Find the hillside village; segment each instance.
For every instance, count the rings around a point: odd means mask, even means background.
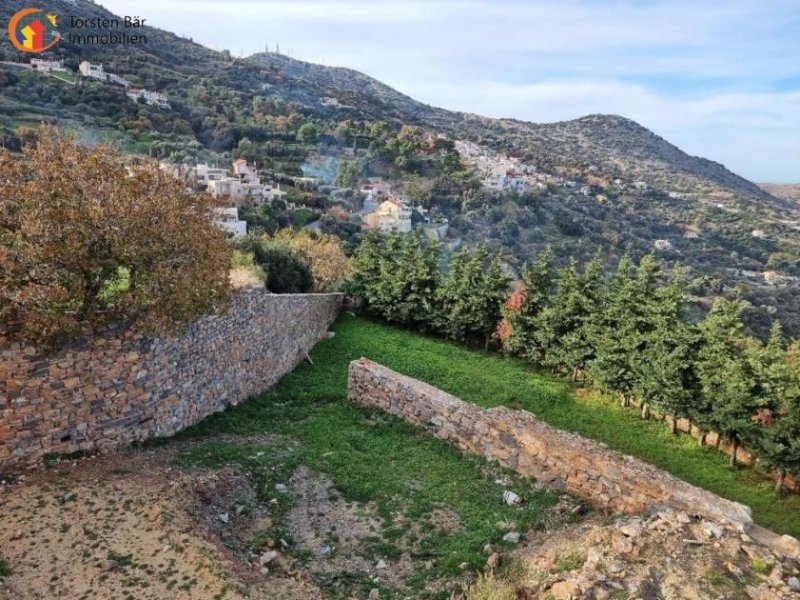
[[[142,88],[133,87],[131,82],[120,76],[110,72],[106,72],[102,64],[93,64],[88,61],[83,61],[78,66],[77,72],[81,77],[121,86],[125,89],[126,96],[134,102],[140,101],[150,106],[154,106],[167,110],[171,108],[167,97],[160,93]],[[63,61],[32,58],[29,64],[33,70],[43,73],[72,73],[65,65]]]

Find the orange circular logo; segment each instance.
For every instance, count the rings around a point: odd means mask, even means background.
[[[45,51],[53,47],[62,37],[56,29],[57,25],[57,14],[48,14],[38,8],[26,8],[17,12],[10,20],[8,30],[11,43],[20,51],[37,53]]]

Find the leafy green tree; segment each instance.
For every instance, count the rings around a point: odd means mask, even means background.
[[[571,370],[573,379],[577,379],[595,355],[595,348],[593,336],[593,322],[600,309],[603,283],[602,278],[602,264],[598,256],[587,264],[582,274],[578,272],[574,259],[559,272],[556,282],[556,291],[547,309],[542,313],[538,330],[539,340],[544,355],[543,360],[544,364],[560,371]]]
[[[380,262],[382,250],[382,240],[379,233],[372,231],[365,235],[353,259],[353,274],[348,289],[350,295],[356,298],[360,309],[370,314],[377,314],[376,300],[380,274]]]
[[[795,341],[788,349],[778,367],[781,371],[780,403],[771,416],[762,422],[766,429],[761,446],[758,450],[760,458],[768,465],[778,469],[779,475],[775,490],[780,491],[783,487],[785,476],[789,473],[800,478],[800,341]]]
[[[620,261],[616,272],[609,283],[604,304],[592,324],[592,328],[595,341],[596,355],[588,367],[588,372],[593,381],[602,388],[620,394],[622,406],[629,406],[636,380],[633,364],[634,353],[639,345],[643,322],[641,317],[642,309],[647,303],[647,299],[652,296],[652,285],[642,285],[636,276],[636,268],[628,252]]]
[[[297,130],[297,140],[303,143],[316,143],[319,136],[319,128],[314,123],[306,122]]]
[[[454,254],[449,271],[439,291],[438,296],[441,309],[439,324],[442,331],[447,337],[463,342],[472,339],[482,339],[486,348],[501,317],[501,306],[506,297],[510,278],[502,272],[500,258],[496,255],[490,258],[488,250],[484,245],[475,249],[465,248]]]
[[[436,308],[435,294],[438,283],[438,246],[434,243],[425,243],[420,234],[410,235],[392,234],[387,244],[387,251],[382,259],[381,277],[382,301],[382,316],[388,321],[401,324],[407,327],[427,329],[434,319]]]
[[[536,334],[539,325],[538,320],[542,312],[547,306],[553,283],[549,247],[536,256],[533,266],[529,267],[527,263],[523,266],[521,284],[509,298],[503,307],[502,314],[507,333],[501,336],[505,351],[512,355],[525,356],[534,361],[541,362],[542,349]]]
[[[779,474],[775,491],[781,491],[787,473],[800,474],[800,342],[795,342],[784,353],[782,331],[780,323],[776,321],[772,325],[769,339],[756,356],[756,368],[758,372],[759,385],[757,392],[759,408],[754,419],[760,426],[756,430],[757,435],[748,440],[749,447],[755,451],[761,463],[778,470]]]
[[[753,418],[757,413],[760,400],[757,393],[759,384],[755,357],[760,351],[760,342],[743,334],[742,315],[747,306],[746,302],[717,299],[699,327],[702,335],[702,345],[698,353],[697,370],[704,398],[710,408],[705,414],[699,415],[698,426],[707,431],[714,430],[728,438],[732,442],[731,465],[736,465],[737,450],[743,442],[754,436],[757,425]]]
[[[340,163],[339,170],[334,182],[337,186],[345,188],[356,189],[361,181],[363,176],[363,165],[358,161],[351,161],[345,160]]]
[[[634,333],[642,338],[641,349],[635,354],[634,363],[635,380],[634,389],[641,399],[643,417],[649,416],[649,407],[651,403],[671,418],[671,426],[673,434],[677,433],[677,418],[691,417],[693,404],[698,393],[699,387],[694,366],[698,342],[698,335],[694,327],[683,318],[686,302],[681,283],[676,279],[668,286],[658,289],[649,316],[651,328],[647,331]]]
[[[295,251],[283,242],[269,241],[253,235],[249,235],[236,241],[237,250],[252,253],[256,262],[266,273],[265,287],[270,291],[277,294],[286,293],[305,293],[311,291],[314,283],[311,269],[299,253]]]

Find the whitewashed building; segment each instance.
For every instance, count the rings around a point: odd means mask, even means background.
[[[242,237],[247,235],[247,223],[244,221],[239,219],[237,207],[230,207],[228,208],[221,208],[217,209],[218,219],[217,217],[216,223],[221,227],[235,236],[233,237]]]
[[[103,64],[93,64],[86,61],[82,61],[79,66],[79,71],[82,76],[97,79],[101,81],[107,81],[108,77],[103,68]]]
[[[403,201],[392,198],[383,202],[378,206],[377,210],[365,216],[365,221],[369,227],[374,228],[386,233],[393,231],[404,233],[410,232],[412,228],[411,219],[411,210]]]
[[[64,66],[62,61],[52,61],[34,58],[30,60],[30,65],[36,70],[42,72],[66,72],[67,70]]]

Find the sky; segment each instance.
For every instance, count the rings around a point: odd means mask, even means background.
[[[147,23],[191,38],[206,46],[244,56],[279,46],[281,52],[303,60],[359,70],[424,103],[494,117],[510,117],[537,122],[561,121],[595,113],[610,113],[632,118],[691,154],[707,157],[754,181],[800,182],[800,0],[284,0],[97,0],[116,14],[146,17]]]

